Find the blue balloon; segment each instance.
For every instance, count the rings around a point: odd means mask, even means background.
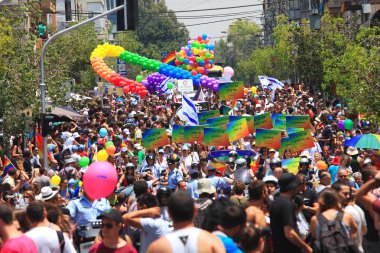
[[[208,34],[203,34],[202,37],[203,40],[206,40],[208,36],[206,35]]]
[[[189,56],[193,55],[191,54],[193,53],[189,50],[187,54]]]
[[[209,60],[209,63],[210,65],[214,63],[213,62],[212,60]]]
[[[205,60],[204,62],[203,60],[199,62],[199,66],[204,66],[205,64]]]
[[[212,50],[214,49],[214,45],[213,44],[209,44],[209,49]]]
[[[184,58],[184,63],[187,64],[189,63],[189,59],[187,57],[185,60]]]
[[[101,128],[99,131],[100,136],[103,138],[107,135],[107,130],[105,128]]]

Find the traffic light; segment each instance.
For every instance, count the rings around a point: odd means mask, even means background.
[[[123,9],[118,11],[117,12],[117,30],[119,31],[132,30],[137,30],[138,26],[138,0],[126,0],[127,6],[127,29],[125,26],[124,11]],[[119,6],[124,4],[124,0],[116,0],[116,6]]]
[[[65,122],[69,122],[73,120],[72,119],[66,116],[60,116],[53,114],[44,114],[42,117],[42,136],[45,137],[50,134],[53,129],[54,128],[53,123]]]

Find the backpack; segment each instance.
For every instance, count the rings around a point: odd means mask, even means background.
[[[339,212],[334,220],[329,221],[321,214],[317,215],[318,224],[317,239],[315,243],[315,251],[313,252],[320,253],[358,253],[359,251],[354,241],[350,238],[342,224],[343,212]]]

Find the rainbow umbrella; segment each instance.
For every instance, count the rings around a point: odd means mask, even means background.
[[[344,145],[346,146],[350,146],[358,148],[378,149],[379,151],[380,147],[380,135],[374,134],[363,134],[354,137],[346,141]]]

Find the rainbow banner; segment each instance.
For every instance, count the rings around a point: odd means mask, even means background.
[[[185,141],[185,126],[179,125],[173,125],[172,136],[172,142],[180,143],[184,143]]]
[[[298,128],[311,129],[310,118],[310,116],[306,115],[300,115],[296,116],[286,116],[286,128]]]
[[[204,124],[206,123],[208,119],[213,118],[219,117],[220,115],[220,114],[219,110],[212,110],[210,111],[206,111],[198,113],[198,118],[199,124]]]
[[[272,121],[274,126],[272,127],[275,129],[286,130],[286,114],[272,114]]]
[[[285,150],[289,149],[293,148],[292,147],[289,137],[283,137],[285,138],[281,138],[281,146],[279,150],[278,151],[281,156],[284,155]]]
[[[169,65],[174,65],[174,62],[176,58],[176,51],[172,51],[166,58],[162,60],[162,63],[171,64]]]
[[[204,128],[204,145],[211,146],[227,146],[229,145],[229,141],[227,129],[225,128]]]
[[[187,143],[188,143],[196,141],[201,141],[201,143],[204,139],[204,130],[205,126],[185,126],[185,139]]]
[[[255,115],[254,118],[254,128],[256,129],[261,128],[268,129],[272,129],[273,127],[272,119],[271,118],[271,114],[269,113],[264,113],[266,114]]]
[[[287,131],[288,136],[290,134],[292,134],[297,132],[301,132],[305,130],[306,129],[300,128],[288,128]]]
[[[147,151],[150,150],[170,144],[165,128],[155,128],[153,129],[149,129],[145,131],[142,133],[143,143]]]
[[[298,173],[299,163],[301,158],[299,157],[295,158],[293,158],[282,160],[282,168],[287,167],[290,173],[292,173],[296,175]]]
[[[310,130],[304,130],[306,131],[296,132],[288,135],[292,146],[292,151],[296,153],[296,152],[300,152],[304,150],[305,149],[311,148],[315,146]]]
[[[219,86],[219,99],[222,100],[242,99],[245,97],[244,94],[244,82],[240,81],[236,82],[220,83]]]
[[[7,156],[4,156],[3,168],[1,172],[1,177],[4,178],[7,174],[9,170],[15,168],[11,162],[8,158]]]
[[[44,159],[43,158],[43,139],[42,135],[38,132],[36,132],[36,144],[39,150],[39,154],[40,158]],[[51,153],[48,149],[47,151],[48,157],[48,161],[51,161],[53,158]]]
[[[227,128],[229,140],[229,142],[232,142],[240,139],[245,137],[249,135],[249,132],[247,122],[245,118],[243,118],[234,121],[228,124],[227,123]]]
[[[207,119],[207,124],[211,127],[216,127],[220,128],[221,127],[225,128],[226,126],[229,122],[229,116],[222,116],[215,118]]]
[[[250,134],[253,134],[254,132],[254,117],[252,116],[229,116],[229,121],[231,122],[244,118],[246,119],[248,128]]]
[[[232,109],[232,108],[225,105],[222,105],[221,109],[222,113],[222,115],[229,115],[229,113]]]
[[[256,129],[256,136],[255,143],[256,141],[256,146],[263,147],[275,148],[276,149],[281,147],[281,131],[279,130],[265,129]]]

